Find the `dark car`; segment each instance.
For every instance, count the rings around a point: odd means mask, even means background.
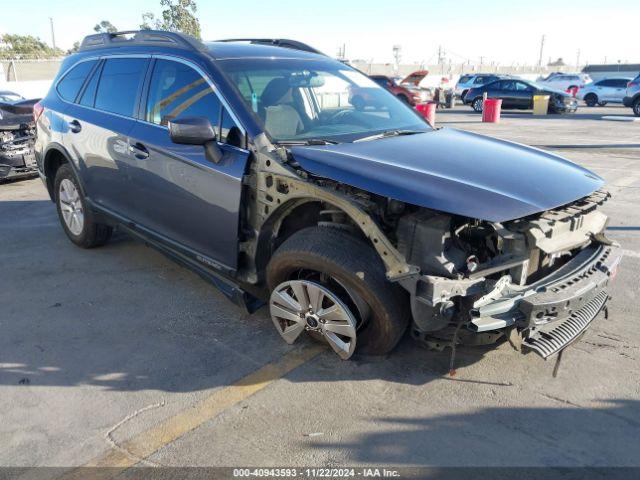
[[[640,116],[640,74],[629,82],[626,87],[626,91],[625,95],[623,99],[623,105],[626,107],[631,107],[635,116]]]
[[[28,100],[11,91],[0,91],[0,181],[33,176],[37,175],[37,169],[34,151],[35,135],[35,127],[33,115],[33,107],[38,100]]]
[[[428,100],[428,95],[416,86],[400,84],[390,77],[382,75],[369,75],[370,78],[379,85],[395,95],[399,99],[405,103],[412,106],[422,103]]]
[[[502,99],[502,109],[533,109],[533,95],[545,95],[549,96],[548,110],[552,113],[576,112],[578,105],[577,100],[571,95],[565,92],[555,90],[539,85],[534,82],[518,79],[501,79],[477,88],[473,88],[468,91],[463,100],[465,104],[470,105],[476,112],[481,112],[483,107],[483,94],[486,93],[488,98]]]
[[[213,282],[230,299],[251,311],[267,302],[276,331],[290,344],[304,331],[327,342],[343,360],[355,353],[384,354],[391,350],[409,327],[414,337],[432,346],[493,342],[506,336],[545,357],[558,353],[587,327],[609,300],[608,285],[616,272],[621,250],[604,236],[607,217],[600,209],[609,196],[599,176],[551,153],[454,129],[432,129],[416,112],[360,72],[329,57],[299,48],[290,42],[201,42],[177,33],[148,31],[87,36],[77,53],[65,59],[48,95],[36,107],[38,168],[58,212],[62,228],[72,243],[87,249],[105,244],[116,227],[137,237]],[[349,102],[351,90],[364,87],[374,92],[375,102],[356,107]]]

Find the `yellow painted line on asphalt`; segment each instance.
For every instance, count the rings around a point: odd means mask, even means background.
[[[246,399],[312,359],[325,350],[327,346],[314,344],[289,352],[275,362],[269,363],[231,385],[216,391],[203,400],[124,442],[119,449],[113,449],[89,462],[83,466],[62,476],[64,480],[94,478],[111,478],[147,458],[160,449],[176,440],[236,404]],[[88,469],[84,467],[113,467],[108,469]]]

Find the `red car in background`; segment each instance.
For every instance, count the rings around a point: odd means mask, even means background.
[[[397,83],[394,78],[383,75],[370,75],[369,77],[375,82],[392,93],[401,100],[409,105],[413,106],[426,101],[429,99],[426,91],[412,84],[405,84],[406,79],[401,83]]]

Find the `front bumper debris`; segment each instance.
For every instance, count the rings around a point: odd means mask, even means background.
[[[553,323],[553,328],[547,331],[538,330],[530,333],[528,337],[523,340],[522,345],[534,351],[544,358],[548,358],[559,352],[578,338],[588,328],[591,323],[602,310],[606,308],[606,303],[610,297],[606,291],[600,291],[595,297],[581,308],[573,313],[567,318],[561,321]]]
[[[616,275],[621,256],[620,248],[612,245],[597,244],[585,249],[551,275],[531,285],[522,287],[514,285],[507,281],[498,282],[493,294],[485,296],[471,311],[472,321],[468,324],[471,331],[484,332],[510,327],[516,327],[524,337],[523,345],[530,348],[545,358],[559,351],[571,342],[584,331],[596,315],[604,308],[609,297],[607,291],[610,280]]]

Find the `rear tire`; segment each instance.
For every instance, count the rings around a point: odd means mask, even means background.
[[[596,94],[590,93],[585,96],[584,100],[586,105],[590,107],[595,107],[598,103],[598,98]]]
[[[635,116],[640,117],[640,98],[637,98],[633,104],[632,109]]]
[[[75,244],[83,248],[93,248],[105,244],[109,239],[112,233],[112,227],[96,221],[95,215],[88,206],[74,172],[69,164],[64,164],[56,171],[54,186],[55,201],[60,222],[68,238]]]
[[[475,112],[481,113],[483,110],[483,100],[481,97],[477,97],[479,98],[474,99],[472,103],[472,107]]]
[[[607,105],[607,102],[605,101],[600,101],[599,103],[598,101],[598,106],[599,106],[603,107]]]
[[[320,283],[340,297],[357,319],[357,337],[356,352],[371,355],[383,355],[389,353],[396,345],[406,330],[409,320],[409,302],[404,291],[399,285],[391,283],[386,279],[384,265],[378,255],[369,244],[343,231],[326,227],[311,227],[299,231],[284,242],[273,255],[267,268],[267,282],[271,292],[283,283],[295,279],[310,279],[315,282]]]

